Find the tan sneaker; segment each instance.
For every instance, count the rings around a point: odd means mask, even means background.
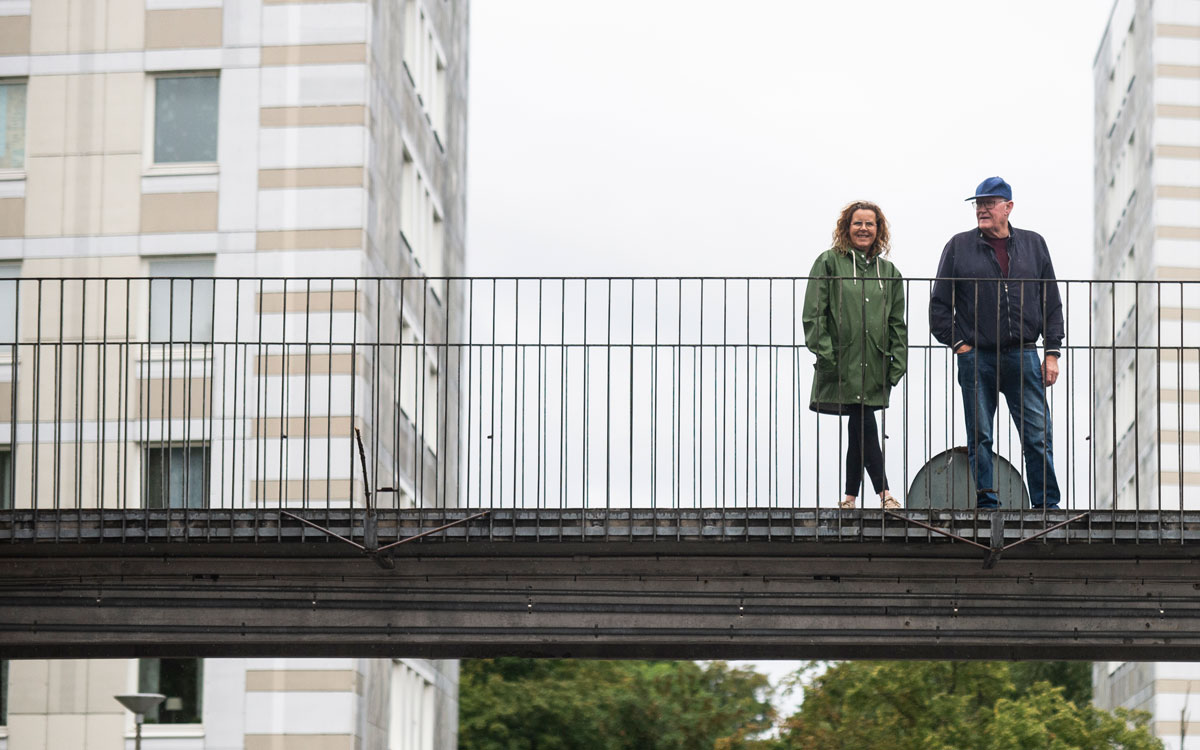
[[[838,503],[838,507],[842,509],[854,509],[856,504],[855,498],[849,497],[845,497]]]
[[[899,509],[902,507],[900,502],[889,492],[882,497],[881,502],[881,507],[886,510],[892,510]]]

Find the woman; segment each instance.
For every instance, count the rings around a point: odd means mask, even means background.
[[[813,265],[805,296],[803,318],[806,346],[817,356],[809,408],[820,413],[849,416],[845,495],[839,506],[845,509],[854,508],[861,487],[864,464],[884,509],[900,508],[900,503],[889,491],[874,412],[888,405],[890,391],[906,372],[907,346],[903,281],[895,266],[881,256],[888,255],[890,238],[886,217],[877,205],[861,200],[843,207],[833,234],[833,247],[821,254]]]

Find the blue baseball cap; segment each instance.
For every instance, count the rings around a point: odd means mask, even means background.
[[[1005,180],[998,176],[994,176],[986,179],[979,184],[974,195],[965,199],[966,201],[970,201],[988,197],[997,197],[1002,198],[1006,201],[1012,201],[1012,191],[1011,187]]]

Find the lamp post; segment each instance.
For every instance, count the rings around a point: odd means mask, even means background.
[[[114,696],[121,704],[135,715],[135,750],[141,750],[141,732],[145,714],[165,700],[166,696],[156,693],[134,693]]]

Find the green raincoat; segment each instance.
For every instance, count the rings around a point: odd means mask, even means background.
[[[809,408],[822,413],[842,414],[844,405],[861,404],[877,408],[888,406],[890,390],[905,375],[907,363],[907,327],[905,319],[904,286],[901,275],[892,263],[877,256],[869,260],[860,251],[850,250],[845,255],[832,248],[821,254],[813,265],[804,300],[803,323],[806,347],[817,355]]]

